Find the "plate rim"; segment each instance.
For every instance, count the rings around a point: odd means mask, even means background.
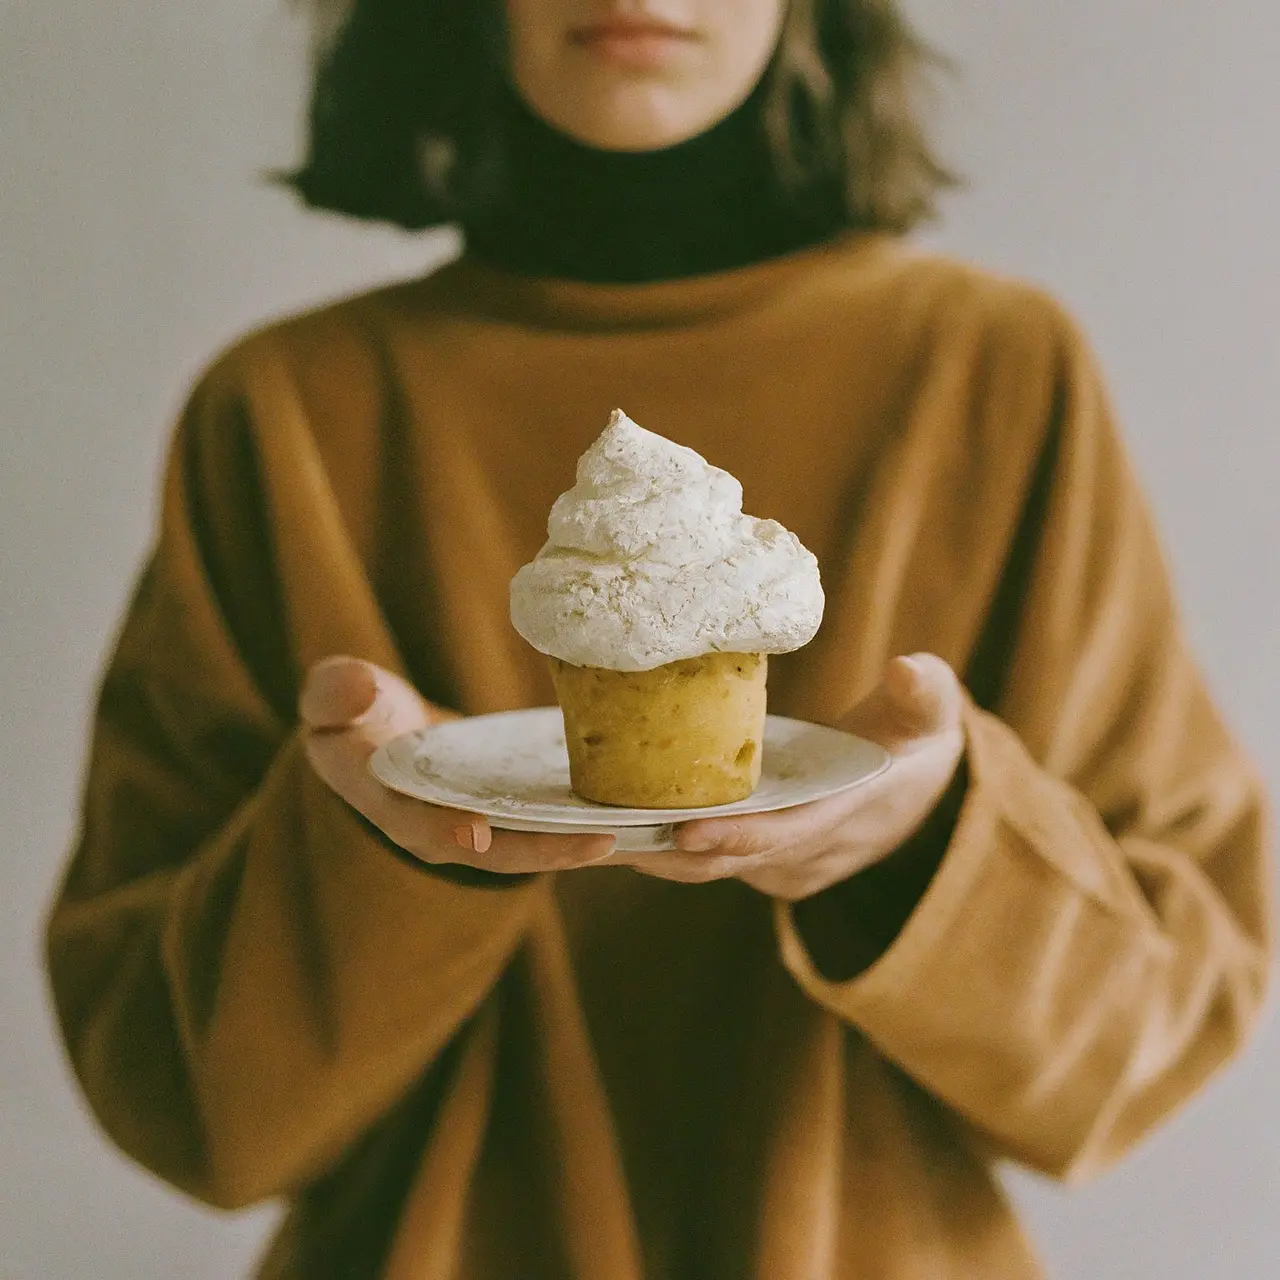
[[[504,818],[545,823],[548,830],[571,830],[576,828],[606,826],[631,829],[662,826],[722,816],[747,816],[780,811],[805,803],[814,803],[865,785],[881,776],[892,767],[892,756],[885,748],[865,738],[834,727],[792,717],[769,714],[765,721],[838,735],[871,749],[880,756],[874,769],[804,799],[788,802],[784,796],[753,806],[751,797],[723,805],[683,809],[640,809],[597,805],[582,799],[582,806],[555,815],[532,811],[513,812],[509,806],[477,798],[477,804],[459,812],[471,812],[489,819],[497,827]],[[430,799],[396,784],[379,767],[384,761],[400,770],[391,753],[397,746],[428,733],[463,723],[541,717],[560,712],[560,707],[554,705],[487,713],[446,721],[402,734],[379,747],[370,757],[368,769],[387,789],[443,807],[456,808],[437,799]]]

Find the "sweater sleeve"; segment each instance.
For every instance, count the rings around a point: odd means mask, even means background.
[[[395,666],[396,656],[299,419],[281,384],[243,388],[220,369],[198,389],[180,425],[167,474],[159,535],[101,687],[78,846],[47,926],[48,967],[64,1040],[88,1101],[107,1132],[128,1154],[165,1179],[209,1203],[232,1208],[291,1190],[319,1175],[408,1090],[482,1001],[506,963],[544,886],[538,878],[495,887],[450,881],[390,852],[308,768],[293,717],[297,670],[334,647]],[[300,633],[309,609],[323,624]]]
[[[899,932],[874,946],[830,947],[831,903],[815,909],[822,928],[810,933],[805,904],[775,906],[782,959],[807,994],[863,1033],[887,1056],[968,1122],[996,1150],[1063,1179],[1085,1178],[1114,1161],[1186,1099],[1242,1046],[1263,1002],[1273,940],[1266,806],[1260,781],[1213,708],[1177,621],[1161,547],[1114,426],[1101,383],[1083,340],[1067,323],[1060,330],[1059,385],[1052,419],[1010,567],[1017,616],[1006,632],[993,708],[966,707],[966,786],[950,837]]]

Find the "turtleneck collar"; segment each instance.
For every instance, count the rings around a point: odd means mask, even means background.
[[[520,275],[602,283],[634,283],[681,279],[769,260],[830,238],[848,223],[836,191],[809,195],[803,202],[785,197],[774,174],[760,120],[758,94],[704,134],[661,151],[630,153],[604,151],[581,144],[542,121],[511,91],[502,107],[504,115],[501,197],[489,209],[464,221],[468,253],[483,262]]]

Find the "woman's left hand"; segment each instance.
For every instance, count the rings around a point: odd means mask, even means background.
[[[691,884],[736,877],[771,897],[798,902],[848,878],[893,853],[925,822],[945,793],[963,756],[962,689],[953,671],[942,659],[928,653],[892,659],[877,687],[836,726],[881,745],[893,755],[892,767],[873,781],[829,798],[775,812],[730,819],[704,819],[683,824],[676,833],[677,850],[661,854],[615,855],[606,862],[623,863],[651,876]]]

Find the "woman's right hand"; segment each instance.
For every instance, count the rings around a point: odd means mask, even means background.
[[[308,671],[299,703],[306,755],[314,771],[333,791],[406,852],[428,864],[460,864],[490,872],[516,874],[575,869],[608,859],[614,844],[612,836],[559,836],[493,830],[484,817],[434,805],[396,793],[379,782],[368,769],[369,758],[380,746],[401,735],[457,716],[428,704],[405,680],[375,665],[350,657],[332,656],[315,663]]]

